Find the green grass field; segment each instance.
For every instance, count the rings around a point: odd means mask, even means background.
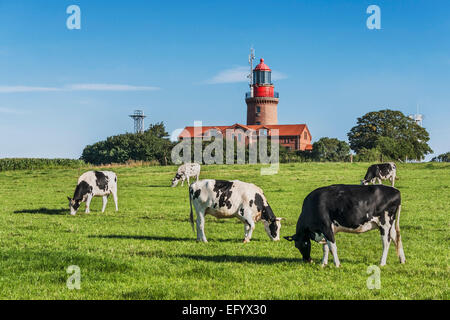
[[[328,267],[321,268],[322,247],[312,243],[313,264],[303,264],[293,243],[283,240],[272,243],[265,232],[262,223],[257,223],[251,243],[243,244],[243,224],[236,219],[220,220],[208,216],[205,227],[209,243],[198,243],[189,223],[188,187],[169,188],[176,167],[120,167],[112,169],[118,174],[119,212],[115,212],[111,197],[104,215],[100,211],[102,198],[93,198],[90,214],[84,214],[84,203],[76,216],[69,216],[67,196],[72,196],[80,171],[76,169],[0,172],[0,299],[445,299],[449,299],[450,164],[398,164],[398,180],[396,185],[402,192],[402,210],[400,223],[407,262],[400,266],[392,243],[386,266],[381,268],[381,289],[368,290],[366,283],[368,265],[378,265],[381,254],[381,243],[379,232],[375,230],[361,235],[339,233],[336,238],[342,268],[335,268],[331,256]],[[279,173],[272,176],[260,176],[260,166],[241,165],[227,166],[203,166],[201,178],[234,179],[255,183],[262,188],[276,215],[284,218],[281,236],[293,235],[304,197],[317,187],[338,183],[358,183],[364,175],[368,164],[332,163],[281,164]],[[81,290],[70,290],[66,287],[67,269],[72,264],[81,268]]]

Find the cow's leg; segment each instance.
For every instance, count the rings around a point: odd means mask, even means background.
[[[255,223],[252,216],[252,211],[248,208],[243,207],[237,211],[239,212],[238,216],[244,224],[244,238],[243,242],[246,243],[250,242],[255,227]]]
[[[255,224],[252,218],[245,220],[244,224],[247,229],[245,235],[244,241],[242,242],[246,243],[250,242],[251,238],[252,238],[252,234],[255,228]]]
[[[93,195],[92,194],[88,194],[87,196],[86,203],[86,208],[85,213],[90,213],[90,204],[93,197]]]
[[[188,174],[187,179],[188,187],[190,185],[190,181],[189,176]]]
[[[115,191],[112,191],[113,198],[115,205],[115,211],[118,211],[118,201],[117,190],[113,190]]]
[[[323,255],[322,262],[321,266],[324,267],[328,264],[329,249],[328,244],[324,243],[326,244],[323,244]]]
[[[396,248],[396,252],[399,259],[402,264],[406,262],[405,255],[403,249],[400,232],[399,222],[401,207],[400,205],[397,210],[396,217],[395,226],[393,226],[392,225],[390,234],[391,238],[394,242]]]
[[[325,267],[328,263],[329,247],[327,243],[324,243],[323,246],[323,252],[322,267]]]
[[[390,179],[391,181],[391,186],[394,187],[395,181],[395,175],[396,174],[392,175]]]
[[[378,184],[383,184],[382,181],[383,180],[379,177],[377,177]]]
[[[335,243],[327,240],[327,244],[332,253],[334,262],[336,267],[340,267],[340,262],[338,258],[337,251],[337,247]]]
[[[380,266],[384,266],[386,263],[388,253],[391,240],[390,234],[391,230],[391,225],[389,221],[388,212],[385,212],[385,223],[384,225],[380,225],[380,232],[383,248],[383,250],[380,262]]]
[[[383,245],[383,249],[382,256],[380,262],[380,266],[384,266],[386,263],[386,261],[390,244],[390,239],[388,233],[388,231],[381,228],[380,230],[382,243]]]
[[[102,199],[103,204],[102,207],[102,213],[104,213],[107,203],[108,199],[108,196],[103,196]]]
[[[196,181],[200,180],[199,179],[199,177],[200,173],[198,173],[196,177]]]
[[[206,243],[207,241],[204,230],[205,218],[205,210],[197,210],[197,208],[196,207],[197,217],[196,223],[197,231],[197,241],[201,241]]]
[[[246,221],[242,222],[244,223],[244,238],[243,242],[245,243],[250,241],[248,240],[247,242],[248,236],[250,232],[251,227]]]
[[[184,175],[183,177],[182,175],[182,185],[181,186],[183,187],[185,179]]]

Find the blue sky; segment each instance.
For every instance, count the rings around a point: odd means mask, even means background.
[[[133,122],[127,115],[137,108],[142,108],[148,116],[146,124],[163,121],[170,132],[199,120],[205,125],[226,125],[246,121],[245,93],[249,89],[244,77],[250,45],[255,47],[257,59],[263,57],[274,72],[274,84],[280,95],[278,114],[279,124],[308,123],[314,140],[327,136],[346,140],[346,134],[356,123],[356,118],[369,111],[391,108],[410,114],[416,112],[417,105],[425,116],[424,125],[431,134],[430,145],[437,154],[450,151],[450,2],[445,0],[335,1],[261,1],[255,2],[233,1],[80,1],[48,0],[44,1],[0,0],[0,157],[60,157],[79,158],[84,147],[108,136],[133,131]],[[81,30],[68,30],[66,26],[66,8],[73,3],[81,7]],[[369,30],[366,26],[367,6],[377,4],[381,10],[381,30]]]

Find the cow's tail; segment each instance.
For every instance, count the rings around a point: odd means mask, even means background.
[[[195,233],[193,217],[192,200],[193,191],[191,186],[189,186],[188,191],[189,189],[189,194],[190,210],[190,222],[193,232]]]
[[[396,239],[394,239],[394,240],[396,244],[396,251],[397,255],[400,259],[400,263],[404,263],[404,255],[402,243],[401,238],[400,229],[400,225],[399,220],[400,222],[401,205],[399,205],[397,209],[396,216],[395,227],[396,235]],[[402,260],[403,258],[403,262]]]

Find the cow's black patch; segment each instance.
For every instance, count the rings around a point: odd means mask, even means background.
[[[385,215],[384,213],[380,215],[379,220],[381,224],[381,225],[385,225],[386,222]]]
[[[262,196],[258,193],[256,193],[255,196],[255,200],[254,202],[256,206],[258,211],[261,212],[262,212],[262,211],[264,207],[264,202]]]
[[[80,203],[86,195],[92,193],[93,187],[90,185],[85,181],[81,181],[77,186],[75,190],[73,199],[75,203],[74,203],[73,207],[76,211],[80,205]]]
[[[272,221],[271,223],[270,221],[269,228],[270,232],[272,236],[273,237],[275,238],[277,236],[278,226],[275,222],[276,221]]]
[[[244,208],[240,208],[240,212],[241,216],[244,216]]]
[[[249,206],[252,207],[253,203],[253,200],[250,200],[249,202]]]
[[[104,173],[99,171],[95,171],[96,180],[96,184],[99,189],[105,191],[109,190],[108,189],[108,185],[109,179]]]
[[[256,193],[255,196],[255,201],[254,201],[258,211],[261,212],[261,219],[265,220],[269,222],[272,222],[276,220],[276,218],[270,206],[269,205],[265,206],[264,205],[264,200],[262,196],[258,193]]]
[[[196,199],[200,196],[201,190],[200,189],[196,190],[193,194],[193,199]]]
[[[231,189],[233,185],[233,182],[221,180],[216,180],[214,186],[213,191],[216,192],[216,196],[219,200],[219,207],[223,207],[225,206],[229,209],[233,206],[230,200],[232,193]]]

